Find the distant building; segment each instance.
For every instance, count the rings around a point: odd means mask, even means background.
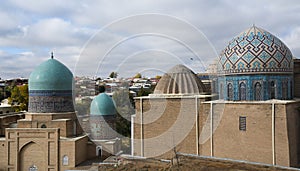
[[[115,105],[111,97],[107,95],[107,94],[103,92],[96,96],[93,100],[90,107],[90,114],[88,118],[90,122],[86,123],[90,126],[88,133],[90,133],[90,137],[97,146],[97,155],[104,159],[113,154],[118,154],[121,150],[121,142],[120,138],[117,137],[116,124],[117,111],[115,107]]]
[[[17,120],[22,119],[24,119],[25,116],[23,111],[21,112],[15,112],[14,107],[9,104],[8,103],[8,99],[4,99],[0,104],[0,137],[5,137],[5,129],[8,128],[15,128],[17,124]]]
[[[0,104],[0,115],[3,114],[7,113],[11,113],[15,111],[12,105],[8,104],[8,99],[4,99]]]
[[[75,91],[76,97],[91,96],[95,96],[97,88],[96,85],[96,81],[90,78],[86,77],[76,77],[75,80]]]

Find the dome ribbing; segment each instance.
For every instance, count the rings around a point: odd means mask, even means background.
[[[192,70],[191,70],[185,66],[180,64],[175,66],[168,71],[160,80],[157,85],[155,89],[154,94],[203,94],[205,91],[205,87],[201,81]]]

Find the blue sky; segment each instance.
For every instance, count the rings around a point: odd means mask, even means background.
[[[254,0],[250,1],[230,0],[215,1],[193,0],[180,1],[168,0],[160,1],[146,0],[116,1],[94,1],[90,0],[82,1],[71,0],[67,1],[53,0],[45,0],[41,1],[35,0],[10,0],[1,2],[0,11],[0,78],[28,77],[31,71],[40,63],[48,59],[52,50],[56,58],[70,68],[75,75],[106,76],[112,71],[118,71],[124,78],[140,71],[146,76],[162,73],[177,63],[183,63],[197,72],[203,71],[212,60],[217,57],[222,50],[232,38],[253,25],[263,28],[279,38],[288,46],[295,57],[300,57],[300,3],[296,0]],[[183,44],[192,49],[193,53],[187,48]],[[141,35],[135,37],[136,33]],[[118,44],[118,40],[123,42]]]

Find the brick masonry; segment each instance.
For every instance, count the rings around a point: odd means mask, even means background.
[[[194,98],[187,98],[183,99],[175,98],[158,99],[145,98],[142,100],[136,98],[136,116],[134,122],[134,155],[145,156],[149,157],[158,156],[162,158],[169,158],[174,157],[174,146],[176,151],[187,153],[236,159],[272,164],[274,159],[274,164],[286,166],[300,167],[300,148],[298,147],[300,142],[299,113],[298,109],[300,106],[300,101],[277,101],[279,100],[260,102],[231,102],[217,101],[213,103],[213,135],[211,139],[210,135],[211,131],[210,118],[211,106],[210,102],[206,102],[202,99],[198,99],[197,106]],[[239,130],[239,116],[246,117],[246,131]],[[272,103],[274,103],[274,154],[273,158],[272,135]],[[176,127],[177,122],[180,122],[180,126]],[[141,106],[143,111],[141,116]],[[196,115],[196,109],[198,109],[198,113]]]

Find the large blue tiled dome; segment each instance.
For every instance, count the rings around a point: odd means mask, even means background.
[[[57,60],[52,58],[42,63],[37,67],[35,69],[31,74],[29,78],[29,106],[28,111],[31,113],[53,113],[70,112],[74,112],[74,108],[72,95],[73,81],[73,75],[69,69],[63,64]]]
[[[90,108],[90,114],[93,115],[115,115],[116,113],[116,109],[113,101],[112,98],[105,93],[101,93],[95,97],[92,102]]]
[[[289,49],[281,40],[270,33],[269,32],[255,26],[251,27],[234,38],[229,43],[226,47],[221,54],[220,59],[220,69],[226,74],[250,74],[258,72],[264,72],[279,73],[288,72],[292,73],[293,69],[293,61],[291,52]]]
[[[218,79],[219,98],[231,101],[256,101],[274,99],[280,99],[284,100],[293,98],[293,59],[291,51],[289,49],[281,40],[270,33],[258,27],[252,26],[231,40],[221,54],[219,60],[219,68],[220,73]]]
[[[72,90],[73,79],[73,75],[71,71],[63,64],[57,60],[52,58],[40,64],[31,74],[29,78],[29,90]]]

